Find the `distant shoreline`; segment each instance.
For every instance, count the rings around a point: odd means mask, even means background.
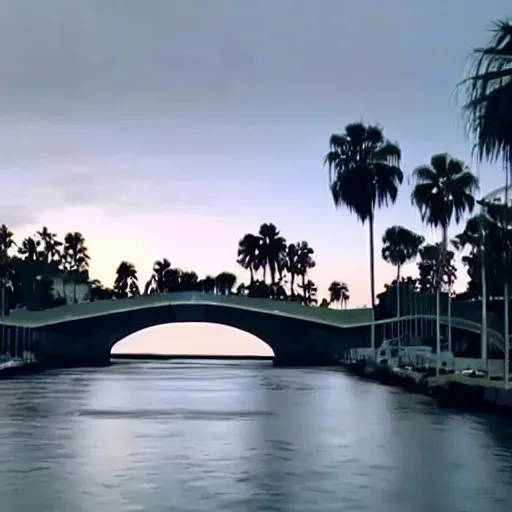
[[[242,355],[200,355],[196,354],[188,355],[177,354],[179,355],[153,354],[148,353],[134,354],[122,353],[124,354],[111,354],[111,361],[120,360],[169,360],[178,359],[215,360],[263,360],[270,361],[274,360],[273,356]]]

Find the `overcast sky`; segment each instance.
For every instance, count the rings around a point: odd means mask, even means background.
[[[355,306],[369,303],[367,230],[345,211],[335,211],[328,193],[327,171],[321,166],[330,133],[355,120],[382,123],[388,137],[402,144],[404,173],[429,160],[431,153],[448,151],[470,163],[470,154],[453,91],[465,68],[471,48],[487,41],[490,21],[510,15],[509,0],[433,0],[429,3],[407,0],[303,0],[145,0],[0,0],[0,158],[3,198],[0,204],[0,221],[8,223],[20,238],[44,224],[61,235],[70,230],[82,230],[90,244],[93,274],[110,285],[120,259],[134,261],[143,279],[148,278],[153,260],[166,256],[176,265],[193,268],[200,274],[230,270],[245,275],[235,264],[237,241],[245,232],[256,231],[262,222],[274,222],[289,241],[307,240],[316,251],[318,266],[312,275],[324,296],[330,279],[347,280]],[[403,186],[397,206],[378,214],[377,237],[391,224],[400,223],[420,231],[419,215],[409,206],[410,188]],[[482,167],[484,190],[500,184],[501,170]],[[394,271],[378,260],[377,287],[390,280]]]

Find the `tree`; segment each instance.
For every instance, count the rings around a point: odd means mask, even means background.
[[[501,222],[503,205],[488,205],[485,214],[479,214],[469,218],[463,231],[454,237],[453,244],[457,250],[469,249],[469,253],[462,257],[462,262],[466,268],[469,278],[467,290],[467,297],[476,299],[481,298],[483,289],[482,282],[482,245],[485,252],[485,265],[486,291],[487,299],[503,296],[503,284],[508,279],[508,285],[512,284],[510,277],[505,275],[503,261],[506,257],[508,268],[512,263],[512,243],[509,230],[504,230]],[[509,208],[508,219],[511,213]]]
[[[43,227],[42,230],[37,232],[37,236],[43,246],[42,251],[42,256],[46,262],[50,264],[53,263],[57,266],[61,263],[62,257],[61,253],[61,249],[63,245],[57,238],[56,234],[50,232],[47,227]]]
[[[420,248],[419,253],[420,259],[418,263],[419,275],[418,280],[420,291],[428,293],[438,293],[443,284],[451,287],[456,278],[456,268],[453,263],[454,253],[451,251],[445,251],[442,243],[435,244],[427,244]],[[437,297],[436,299],[436,308],[437,306]]]
[[[9,255],[9,250],[16,245],[13,238],[13,234],[9,228],[3,223],[0,227],[0,278],[2,290],[1,291],[1,314],[2,318],[8,312],[8,308],[6,306],[6,295],[5,288],[8,282],[10,272],[9,265],[10,260]]]
[[[92,280],[90,283],[89,301],[102,300],[109,300],[114,298],[114,291],[111,289],[106,287],[98,280]]]
[[[113,290],[114,294],[114,298],[118,299],[127,298],[135,295],[139,295],[138,280],[137,270],[133,264],[126,261],[122,261],[116,271],[116,276]]]
[[[215,281],[216,288],[218,293],[222,295],[228,295],[232,293],[232,290],[235,285],[237,280],[235,275],[231,273],[227,272],[222,272],[216,276]]]
[[[336,207],[346,207],[350,212],[355,214],[363,224],[368,220],[370,241],[370,266],[371,300],[372,311],[375,311],[374,229],[374,223],[376,209],[395,202],[398,192],[398,188],[403,180],[403,174],[399,166],[401,157],[401,152],[398,145],[390,142],[384,137],[382,129],[377,126],[367,126],[361,123],[354,123],[346,126],[344,134],[332,134],[330,138],[330,150],[324,159],[329,167],[329,183],[332,196]],[[372,348],[375,348],[375,328],[372,321],[371,330]]]
[[[382,250],[382,256],[385,261],[390,264],[397,267],[397,294],[396,292],[397,317],[401,316],[400,306],[401,302],[400,289],[401,267],[406,263],[414,259],[417,255],[420,247],[424,242],[424,237],[413,232],[401,226],[393,226],[386,229],[382,241],[383,245]],[[400,344],[401,330],[400,320],[397,324],[397,332]]]
[[[488,160],[492,162],[502,157],[505,166],[512,172],[512,118],[510,114],[512,110],[512,23],[508,21],[499,21],[494,23],[492,37],[487,46],[476,48],[473,52],[473,65],[468,73],[468,77],[458,85],[465,93],[465,103],[463,108],[469,134],[473,137],[477,156],[479,161]]]
[[[199,281],[198,285],[201,290],[206,293],[213,293],[215,290],[215,278],[211,276],[206,276],[205,278],[200,281]]]
[[[306,282],[302,283],[301,287],[303,291],[304,303],[305,306],[311,306],[317,303],[317,285],[310,279]]]
[[[303,293],[304,304],[307,304],[307,296],[305,292],[306,288],[306,283],[309,270],[315,267],[317,262],[313,259],[314,251],[305,240],[297,244],[297,265],[296,270],[297,274],[302,278],[302,282],[301,286]]]
[[[446,259],[448,249],[448,228],[453,218],[457,224],[462,220],[464,213],[473,211],[475,203],[474,194],[478,188],[478,180],[464,163],[446,153],[432,155],[430,165],[422,165],[414,170],[413,175],[416,184],[411,195],[412,204],[418,208],[423,222],[435,228],[441,228],[443,234],[440,258]],[[440,354],[440,340],[441,336],[440,317],[440,302],[442,266],[440,269],[440,275],[438,281],[439,288],[436,292],[436,327],[437,349]],[[451,286],[448,290],[448,298],[449,309],[448,314],[449,322],[451,321],[450,300]],[[451,327],[450,322],[448,328],[449,349],[451,350]],[[438,373],[439,371],[440,355],[437,359]],[[448,281],[448,286],[452,282]]]
[[[156,289],[157,293],[163,293],[167,291],[169,272],[172,267],[170,261],[166,258],[161,259],[154,262],[153,269],[152,280]]]
[[[262,265],[262,261],[260,251],[261,239],[259,236],[251,234],[247,234],[239,241],[238,248],[238,254],[237,263],[241,265],[245,269],[249,269],[250,273],[250,287],[254,281],[254,274]]]
[[[330,303],[339,303],[340,307],[346,306],[350,297],[349,292],[348,286],[346,283],[337,281],[332,281],[328,289],[330,296]]]
[[[295,292],[294,288],[295,282],[295,278],[300,274],[299,259],[299,249],[298,244],[291,243],[287,247],[285,255],[284,264],[284,268],[288,273],[290,277],[290,294],[292,298],[295,296]]]
[[[77,302],[76,291],[76,283],[77,279],[80,279],[80,274],[88,269],[90,257],[88,253],[88,249],[86,245],[84,236],[78,232],[73,232],[65,235],[64,241],[63,258],[63,262],[65,273],[64,280],[63,278],[64,295],[65,297],[65,288],[68,274],[73,272],[73,299],[75,303]]]
[[[286,250],[286,240],[281,236],[279,231],[273,223],[265,223],[260,226],[259,232],[260,242],[259,252],[264,273],[264,281],[266,274],[266,267],[268,266],[270,273],[271,285],[276,285],[276,274],[283,254]]]

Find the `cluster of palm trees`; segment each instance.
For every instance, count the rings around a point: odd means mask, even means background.
[[[93,281],[91,285],[90,300],[120,299],[148,295],[176,292],[197,291],[222,295],[227,295],[235,293],[243,294],[243,284],[235,290],[237,279],[235,275],[229,272],[222,272],[215,276],[207,276],[200,280],[196,272],[173,267],[171,262],[166,258],[154,262],[152,274],[142,289],[139,283],[138,273],[135,265],[127,261],[122,261],[117,268],[113,288],[104,287],[99,281]]]
[[[423,265],[423,279],[429,274],[430,286],[435,289],[437,317],[436,327],[438,344],[440,337],[440,293],[447,290],[450,304],[451,290],[455,274],[450,263],[454,253],[449,250],[448,229],[452,222],[459,223],[467,213],[473,212],[476,203],[475,196],[478,190],[478,180],[464,163],[446,153],[433,155],[430,162],[414,170],[411,177],[414,187],[411,197],[412,204],[417,207],[424,223],[442,231],[441,243],[420,249],[424,239],[404,228],[395,226],[385,232],[383,258],[397,267],[399,283],[401,266],[419,253],[429,265]],[[346,208],[369,226],[371,299],[372,308],[375,309],[374,223],[377,210],[395,202],[404,177],[400,164],[401,152],[399,145],[385,138],[382,127],[353,122],[340,134],[332,134],[329,141],[330,149],[325,158],[329,171],[329,186],[335,206]],[[478,162],[502,160],[506,172],[505,190],[508,195],[508,172],[512,170],[512,118],[510,114],[512,103],[512,23],[503,21],[495,24],[493,36],[488,46],[474,50],[474,65],[467,78],[458,86],[465,94],[464,112],[469,134],[473,141]],[[484,246],[490,250],[489,258],[500,272],[505,288],[505,307],[508,307],[508,279],[507,268],[511,249],[508,218],[508,201],[506,196],[503,205],[484,204],[486,215],[473,217],[467,224],[465,230],[456,238],[454,246],[460,249],[470,246],[470,254],[464,261],[473,280],[477,281],[476,268],[488,265],[482,262]],[[372,331],[372,346],[375,340]]]
[[[13,233],[4,223],[0,228],[0,277],[2,292],[2,313],[6,314],[11,308],[24,307],[30,309],[43,309],[55,306],[65,302],[66,292],[65,288],[68,283],[73,285],[73,294],[76,301],[76,285],[80,282],[86,282],[88,278],[89,253],[83,235],[77,232],[69,233],[65,236],[64,241],[58,240],[56,235],[44,227],[34,235],[23,239],[19,246],[15,242]],[[53,286],[54,282],[57,277],[61,278],[63,289],[55,293]]]
[[[288,243],[273,223],[262,223],[257,234],[248,233],[243,236],[238,245],[237,263],[250,272],[250,283],[244,287],[247,295],[251,297],[262,297],[299,302],[307,306],[315,305],[317,301],[317,286],[309,277],[309,271],[317,265],[314,259],[314,251],[306,241],[294,243]],[[325,306],[326,302],[321,303]]]

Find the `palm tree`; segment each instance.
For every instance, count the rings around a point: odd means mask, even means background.
[[[271,280],[271,285],[276,285],[276,273],[283,254],[286,250],[286,240],[281,236],[279,231],[273,223],[265,223],[260,226],[259,232],[259,236],[261,240],[259,251],[264,272],[264,281],[266,276],[266,265],[269,268]]]
[[[88,269],[90,257],[88,253],[88,249],[86,245],[84,236],[80,232],[67,233],[64,238],[63,261],[65,275],[63,281],[63,291],[65,295],[66,278],[69,272],[75,272],[75,277],[73,280],[73,294],[74,302],[77,303],[76,290],[76,279],[80,273]]]
[[[295,278],[299,273],[300,271],[298,259],[299,251],[298,244],[293,243],[288,245],[285,255],[284,266],[290,277],[290,294],[293,298],[295,295],[294,285],[295,283]]]
[[[306,285],[307,278],[309,270],[315,267],[317,262],[313,259],[314,251],[305,240],[301,242],[296,244],[297,246],[297,260],[296,273],[302,278],[302,282],[301,287],[303,291],[304,303],[307,304],[307,297],[305,293]]]
[[[232,290],[236,283],[237,279],[235,275],[231,273],[227,272],[222,272],[216,276],[215,281],[216,288],[218,293],[222,295],[228,295],[232,293]]]
[[[452,157],[447,153],[432,155],[430,165],[424,165],[414,169],[413,178],[416,183],[411,196],[412,204],[418,208],[423,222],[432,227],[442,229],[443,259],[447,256],[448,245],[448,229],[453,217],[458,224],[466,212],[472,212],[475,204],[474,194],[478,188],[478,180],[463,162]],[[441,343],[440,316],[440,309],[441,277],[443,273],[441,264],[441,272],[437,279],[436,292],[436,335],[438,356],[435,370],[439,373]],[[451,285],[448,289],[448,303],[449,307],[448,316],[449,321],[448,330],[448,338],[449,350],[451,350],[451,317],[450,304]]]
[[[44,259],[48,264],[54,263],[59,264],[61,260],[61,256],[60,249],[63,244],[57,239],[57,235],[49,231],[47,227],[43,227],[42,230],[37,232],[37,235],[43,246],[43,251],[42,251]]]
[[[466,100],[464,111],[468,131],[474,140],[474,147],[479,161],[487,160],[493,162],[502,158],[506,173],[504,205],[509,206],[509,172],[512,172],[512,120],[510,113],[512,106],[512,23],[508,21],[494,22],[493,35],[487,46],[475,49],[473,53],[473,65],[468,77],[458,85],[466,90]],[[505,381],[508,386],[509,356],[509,291],[507,258],[503,257],[504,275],[504,316],[505,346]],[[482,295],[482,320],[486,325],[486,291]],[[487,343],[485,329],[482,329],[482,345],[485,352]],[[507,212],[508,208],[504,208],[502,225],[508,226]],[[485,276],[481,283],[485,289]]]
[[[342,286],[340,282],[338,281],[332,281],[328,289],[330,300],[329,298],[330,303],[341,303],[342,291]]]
[[[361,123],[354,123],[346,126],[344,134],[332,134],[330,138],[330,150],[325,158],[325,162],[329,167],[329,181],[331,193],[336,207],[346,206],[348,210],[356,215],[363,224],[368,220],[370,241],[370,266],[371,300],[372,311],[375,312],[374,228],[374,222],[376,209],[395,202],[398,192],[398,188],[403,180],[403,173],[399,167],[401,156],[401,152],[399,146],[384,138],[382,129],[377,126],[367,126]],[[371,330],[371,347],[375,350],[375,327],[372,321]]]
[[[166,291],[168,283],[169,272],[171,269],[171,262],[166,258],[161,259],[154,262],[153,269],[153,273],[152,277],[158,293],[163,293]]]
[[[494,23],[493,34],[488,46],[476,48],[473,52],[473,65],[468,74],[467,78],[460,83],[458,87],[464,90],[466,98],[464,109],[468,131],[474,139],[477,156],[480,161],[485,159],[492,161],[502,158],[506,167],[512,172],[512,118],[510,114],[512,107],[512,21],[499,21]]]
[[[249,269],[250,273],[250,287],[254,282],[254,273],[261,267],[260,249],[261,239],[259,236],[251,234],[247,234],[239,241],[238,248],[238,254],[237,263],[241,265],[244,269]]]
[[[139,294],[137,270],[133,264],[126,261],[122,261],[116,271],[116,276],[113,289],[115,298],[118,299],[125,298]]]
[[[399,356],[400,361],[401,327],[400,319],[401,313],[400,281],[401,277],[401,267],[406,263],[416,257],[421,246],[424,242],[424,237],[413,232],[401,226],[393,226],[386,229],[382,241],[383,245],[382,250],[382,256],[385,261],[397,267],[396,307],[397,325],[397,332]]]
[[[0,227],[0,277],[2,290],[1,291],[1,316],[2,320],[7,311],[6,304],[5,289],[9,274],[9,250],[16,245],[13,239],[14,235],[6,225],[2,224]],[[2,344],[4,339],[5,329],[2,324]]]
[[[350,297],[349,294],[349,289],[347,283],[336,281],[332,281],[328,289],[330,296],[330,303],[339,303],[340,307],[346,306]]]
[[[349,289],[347,284],[343,282],[341,284],[341,295],[340,306],[345,308],[347,310],[348,302],[350,299]]]
[[[317,285],[310,279],[306,282],[302,283],[301,287],[303,291],[304,299],[304,306],[310,306],[317,303]]]

